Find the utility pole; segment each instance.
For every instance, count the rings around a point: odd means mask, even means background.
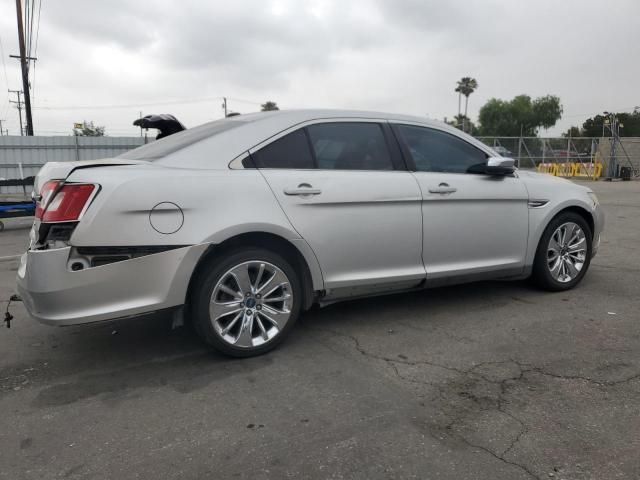
[[[604,112],[605,117],[604,126],[605,124],[611,133],[610,144],[610,148],[609,161],[607,175],[607,179],[610,180],[614,178],[618,175],[618,171],[616,145],[619,140],[619,121],[614,113]]]
[[[227,98],[225,97],[223,97],[223,101],[222,108],[224,109],[224,113],[225,119],[227,116]]]
[[[17,101],[10,101],[10,103],[13,103],[17,105],[16,109],[17,108],[19,112],[20,131],[20,135],[23,136],[24,134],[22,116],[22,109],[23,103],[21,99],[21,94],[23,93],[19,90],[8,90],[8,92],[17,94]]]
[[[2,122],[6,120],[2,119],[0,119],[0,136],[4,136],[4,131],[2,127]]]
[[[518,152],[517,163],[517,167],[520,168],[521,162],[521,157],[523,138],[523,125],[521,122],[520,135],[518,143]]]
[[[610,122],[610,128],[612,136],[611,141],[610,152],[609,173],[609,177],[613,178],[617,177],[618,173],[617,157],[616,146],[617,141],[619,140],[618,135],[618,121],[614,113],[609,114]]]
[[[22,7],[21,0],[16,0],[17,25],[18,27],[19,45],[22,76],[24,100],[26,116],[26,134],[29,136],[33,136],[33,128],[30,93],[28,74],[28,62],[25,49],[25,40],[22,13]]]

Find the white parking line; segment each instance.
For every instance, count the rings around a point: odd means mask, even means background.
[[[4,261],[8,261],[18,259],[23,255],[19,254],[21,255],[4,256],[0,256],[0,262]]]

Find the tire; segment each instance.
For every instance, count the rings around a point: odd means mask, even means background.
[[[191,305],[192,322],[198,335],[209,345],[221,353],[236,357],[247,357],[259,355],[270,351],[281,343],[294,325],[301,312],[303,293],[300,275],[283,256],[265,249],[249,248],[231,251],[210,261],[207,269],[197,279]]]
[[[541,238],[537,249],[533,267],[532,278],[535,284],[541,288],[551,291],[563,291],[575,287],[582,279],[586,273],[590,264],[592,253],[592,241],[593,237],[590,227],[583,217],[573,212],[564,212],[556,216],[547,226]]]

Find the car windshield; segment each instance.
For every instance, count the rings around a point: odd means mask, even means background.
[[[140,160],[153,161],[158,159],[208,138],[243,125],[248,122],[236,119],[223,119],[204,124],[169,136],[129,151],[119,156],[118,158],[133,160]]]

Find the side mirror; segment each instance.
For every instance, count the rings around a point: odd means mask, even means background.
[[[486,174],[493,175],[505,175],[512,174],[515,170],[515,163],[514,159],[502,157],[490,157],[487,161],[487,163],[484,170]]]

